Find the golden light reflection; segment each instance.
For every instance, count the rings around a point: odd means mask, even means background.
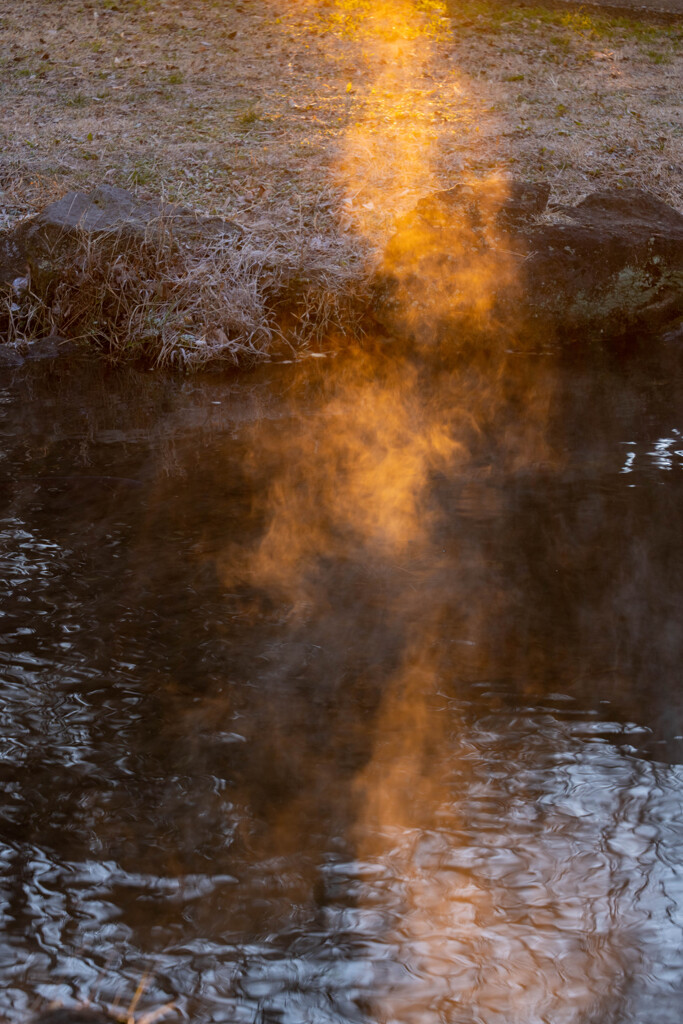
[[[481,773],[482,738],[470,739],[468,726],[445,706],[443,668],[439,656],[439,636],[427,614],[410,619],[404,663],[388,685],[375,723],[373,755],[354,783],[359,807],[354,833],[359,861],[384,865],[388,885],[386,941],[405,970],[396,983],[379,993],[372,1007],[377,1019],[428,1024],[436,1019],[484,1021],[488,1024],[527,1024],[549,1020],[569,1024],[615,994],[633,956],[630,936],[619,932],[610,915],[608,894],[613,884],[609,864],[601,863],[585,874],[583,865],[573,866],[566,856],[571,830],[561,812],[534,807],[534,798],[513,781],[507,784]],[[545,828],[534,825],[537,849],[531,856],[522,839],[520,852],[511,838],[524,833],[524,823],[546,814]],[[518,754],[498,767],[503,775],[525,760]],[[375,914],[384,906],[382,892],[369,903]],[[486,828],[486,804],[497,809]],[[507,787],[511,794],[508,808],[500,798]],[[596,916],[602,919],[600,934],[594,934]],[[473,811],[477,821],[472,833],[468,817]]]

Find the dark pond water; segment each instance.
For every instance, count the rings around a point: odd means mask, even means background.
[[[674,359],[565,360],[506,352],[494,366],[443,373],[358,361],[310,360],[232,379],[181,381],[75,363],[6,370],[0,393],[0,559],[2,634],[0,646],[0,1015],[17,1022],[52,1000],[126,1006],[147,974],[138,1014],[173,1000],[177,1015],[197,1022],[539,1024],[678,1024],[683,997],[683,378]]]

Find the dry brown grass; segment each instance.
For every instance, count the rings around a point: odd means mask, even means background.
[[[194,299],[170,308],[163,338],[170,337],[179,316],[190,315],[192,360],[201,360],[202,344],[219,332],[254,355],[268,352],[283,334],[303,345],[344,317],[395,223],[427,191],[452,185],[459,177],[497,175],[550,180],[556,200],[573,201],[601,186],[640,186],[683,209],[681,89],[683,28],[674,24],[480,0],[452,0],[446,13],[446,0],[396,0],[415,9],[415,34],[400,28],[390,51],[403,74],[382,92],[386,53],[372,36],[372,0],[15,0],[0,2],[0,61],[5,113],[0,125],[0,220],[9,225],[65,192],[104,181],[183,203],[240,223],[251,240],[238,254],[203,252],[170,272],[174,295],[195,293],[208,308],[204,328]],[[301,335],[280,320],[270,300],[281,284],[309,279],[308,300],[299,306]],[[150,314],[141,307],[130,312],[130,328],[144,332]],[[402,151],[422,153],[397,174]],[[170,357],[164,340],[162,361]]]
[[[237,242],[231,239],[183,247],[172,244],[162,225],[153,224],[147,238],[132,242],[113,232],[93,238],[84,235],[60,261],[58,273],[35,283],[26,294],[0,296],[0,319],[4,322],[7,341],[18,345],[49,334],[84,340],[114,361],[143,360],[149,364],[193,370],[218,361],[233,364],[258,361],[281,352],[307,348],[313,343],[359,326],[362,311],[363,267],[350,264],[347,252],[334,251],[335,239],[307,235],[270,238],[259,247],[259,237],[249,232]]]

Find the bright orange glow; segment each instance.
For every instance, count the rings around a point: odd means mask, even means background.
[[[330,394],[308,420],[287,434],[285,465],[272,485],[269,496],[269,525],[257,549],[236,567],[227,570],[273,590],[296,607],[303,607],[312,598],[309,589],[311,572],[324,556],[353,557],[362,549],[372,561],[401,559],[421,553],[429,540],[432,517],[428,503],[430,473],[455,466],[465,453],[441,407],[431,407],[420,397],[415,369],[402,362],[379,362],[358,352],[351,365],[336,374],[330,365]]]
[[[365,81],[352,82],[344,149],[338,172],[347,194],[346,210],[358,231],[375,241],[383,239],[394,215],[411,207],[416,198],[438,187],[431,165],[431,152],[437,136],[433,126],[434,108],[438,108],[437,91],[425,76],[432,62],[432,44],[442,30],[445,7],[442,2],[420,3],[415,0],[380,0],[376,4],[359,0],[346,0],[338,7],[344,12],[352,44],[364,54],[368,76]],[[459,105],[460,88],[456,81],[449,81],[439,101]]]
[[[445,5],[438,0],[337,0],[329,17],[329,31],[344,35],[350,47],[367,55],[368,79],[349,83],[346,104],[347,130],[336,173],[345,193],[345,212],[356,230],[384,252],[382,271],[393,279],[397,333],[405,332],[417,344],[410,355],[397,352],[390,341],[381,355],[358,350],[323,366],[319,394],[308,417],[288,425],[280,436],[255,430],[254,447],[273,467],[262,536],[251,551],[227,551],[221,570],[227,582],[245,581],[272,594],[298,623],[334,616],[336,596],[326,592],[328,563],[362,565],[370,577],[406,572],[406,586],[387,591],[384,612],[402,638],[400,664],[381,684],[383,695],[371,726],[370,756],[353,783],[353,838],[359,858],[391,861],[404,882],[405,916],[392,940],[435,962],[445,993],[460,951],[482,944],[478,922],[494,922],[496,913],[486,890],[459,871],[435,870],[416,859],[416,836],[439,836],[444,812],[454,830],[450,775],[464,743],[443,730],[454,719],[439,714],[439,573],[442,568],[432,484],[436,473],[452,478],[466,472],[480,485],[492,470],[485,462],[473,469],[473,453],[484,431],[499,431],[498,455],[508,472],[548,457],[543,430],[553,395],[536,392],[526,373],[504,350],[514,332],[496,321],[496,290],[515,282],[515,259],[496,244],[495,220],[507,193],[504,179],[493,177],[480,188],[476,218],[465,211],[435,211],[406,220],[399,235],[386,247],[395,216],[415,206],[416,199],[443,187],[434,170],[433,96],[426,96],[424,73],[431,66],[434,42],[444,30]],[[450,373],[433,354],[459,348],[462,332],[482,329],[501,335],[483,370],[475,365]],[[471,977],[469,996],[479,987],[484,999],[521,1012],[537,973],[531,956],[528,971],[514,979],[515,992],[506,999],[510,979],[494,969],[490,980]],[[429,1007],[406,1007],[406,992],[386,996],[377,1011],[381,1019],[431,1019]],[[472,105],[455,78],[446,87],[472,116]],[[472,611],[472,632],[492,624],[475,622]]]
[[[443,77],[435,47],[450,32],[446,5],[440,0],[338,0],[330,30],[345,33],[349,45],[362,54],[367,71],[365,81],[349,82],[345,139],[336,173],[345,192],[344,211],[358,233],[383,250],[401,215],[414,208],[416,201],[444,187],[436,170],[439,146],[443,141],[442,107],[449,110],[455,135],[460,125],[477,121],[476,102],[466,93],[455,68]],[[497,291],[512,286],[516,272],[513,256],[496,242],[495,217],[506,197],[505,180],[495,173],[477,182],[481,196],[476,223],[465,211],[453,211],[436,232],[417,217],[385,253],[383,267],[396,281],[397,322],[423,342],[435,342],[445,321],[459,320],[464,327],[490,327]]]

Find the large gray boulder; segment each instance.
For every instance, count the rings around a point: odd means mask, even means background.
[[[377,281],[377,318],[391,333],[408,333],[417,340],[442,340],[473,328],[500,331],[508,328],[535,340],[608,340],[634,333],[657,334],[683,316],[683,215],[662,201],[638,188],[594,193],[575,206],[547,206],[550,189],[546,184],[511,183],[502,191],[477,183],[458,186],[427,198],[400,223],[386,250],[383,270]]]
[[[683,313],[683,215],[655,197],[635,188],[617,192],[605,191],[590,195],[576,206],[558,208],[555,214],[564,214],[566,221],[526,227],[520,234],[520,240],[530,254],[523,267],[524,286],[531,309],[541,321],[561,316],[564,330],[586,330],[614,336],[633,330],[657,331]]]
[[[231,244],[240,236],[241,230],[233,223],[214,217],[205,217],[183,207],[154,200],[142,200],[126,190],[110,185],[101,185],[89,193],[71,192],[48,206],[37,215],[21,222],[13,229],[0,234],[0,285],[10,285],[18,279],[29,277],[34,287],[56,273],[62,260],[85,243],[105,239],[110,240],[114,252],[145,243],[167,246],[198,246],[210,242]]]

